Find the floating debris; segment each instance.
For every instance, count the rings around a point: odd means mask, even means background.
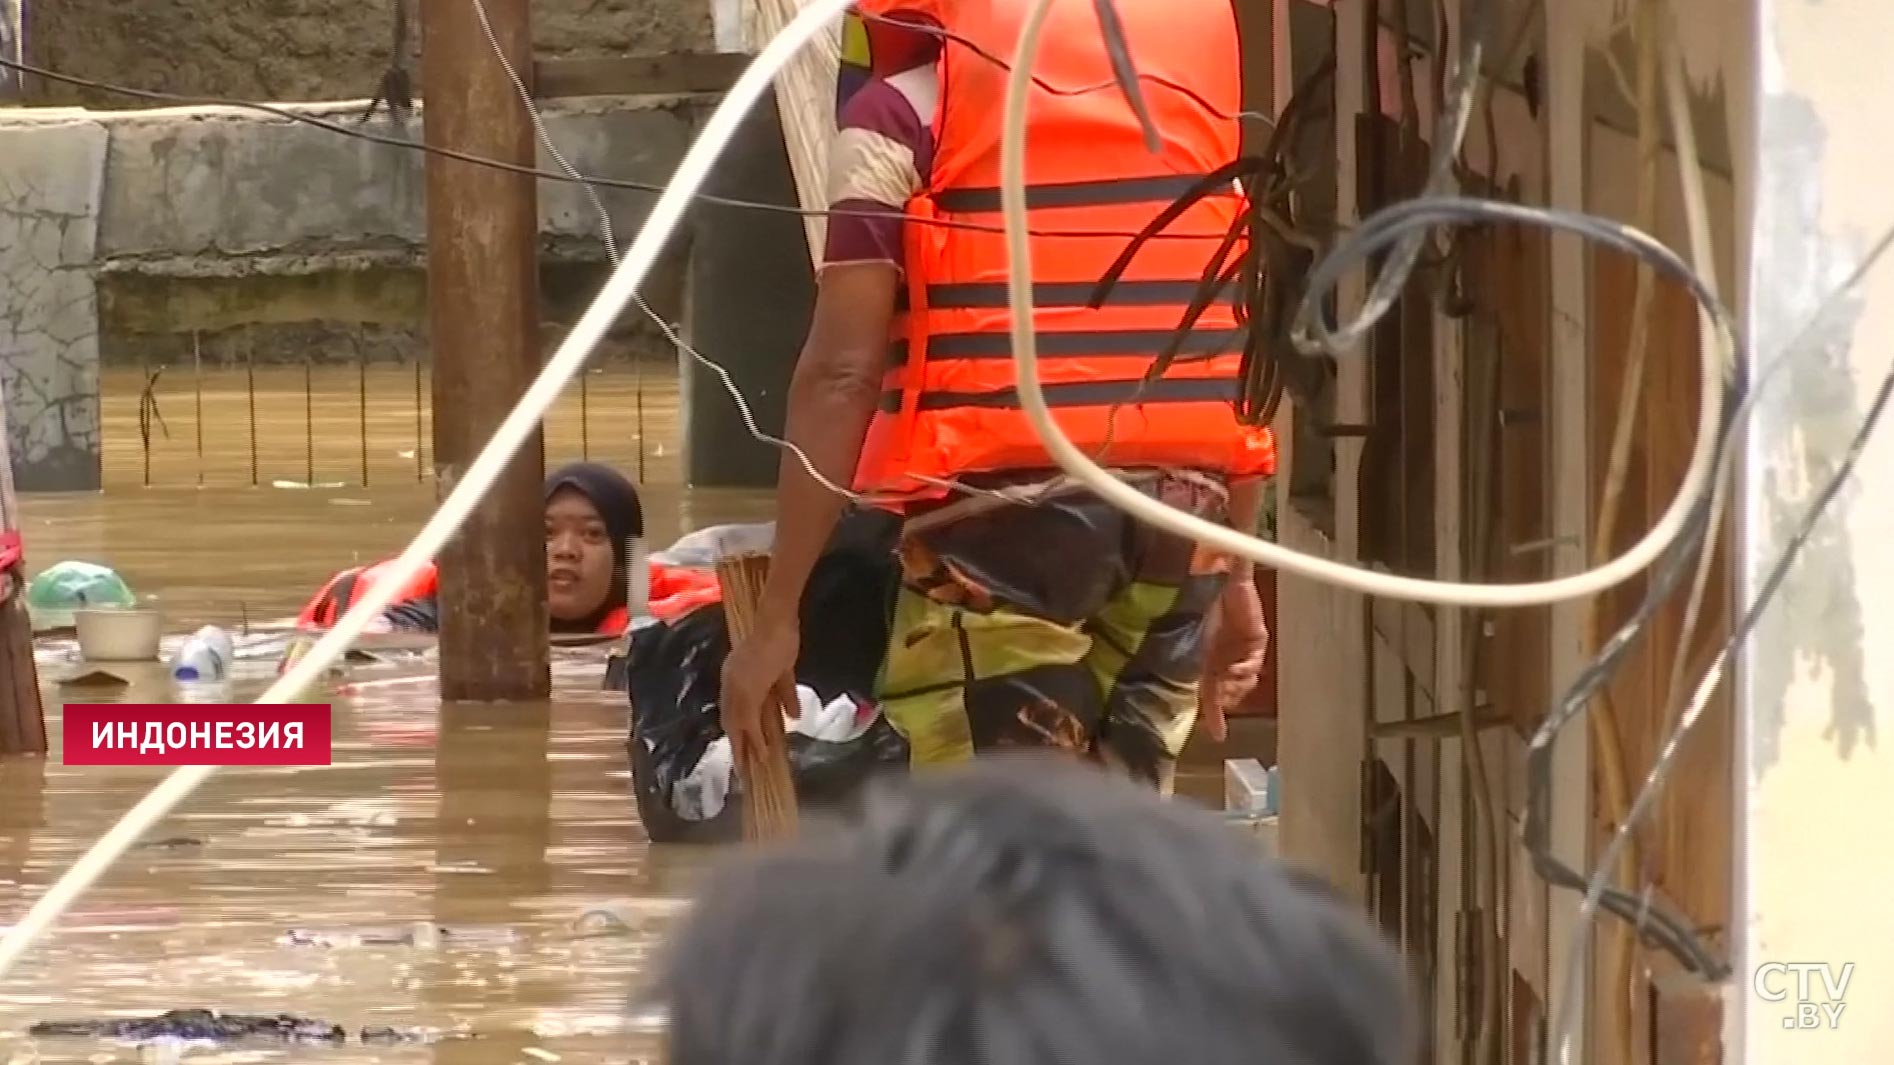
[[[145,1042],[162,1039],[222,1042],[257,1040],[292,1043],[346,1043],[348,1034],[340,1025],[286,1014],[274,1015],[220,1014],[210,1010],[172,1010],[155,1017],[113,1020],[39,1022],[27,1030],[30,1037],[102,1038],[130,1042]]]
[[[429,1028],[378,1025],[364,1027],[360,1033],[360,1042],[366,1045],[430,1044],[448,1041],[470,1040],[478,1037],[469,1032],[445,1033]]]
[[[205,846],[205,841],[199,838],[179,836],[147,841],[137,844],[137,849],[156,850],[178,850],[200,848]]]
[[[323,931],[304,929],[291,929],[278,939],[279,945],[328,949],[391,947],[412,947],[432,949],[444,946],[500,946],[516,942],[520,937],[517,931],[506,928],[443,927],[427,922],[417,922],[409,926]]]
[[[633,926],[617,913],[607,909],[593,909],[584,913],[572,923],[571,932],[575,938],[594,938],[629,935],[634,932]]]
[[[35,1038],[92,1038],[134,1043],[169,1041],[231,1043],[260,1040],[296,1044],[347,1044],[350,1035],[340,1024],[289,1015],[218,1014],[214,1010],[172,1010],[156,1017],[110,1020],[43,1022],[33,1025],[26,1034]],[[424,1044],[477,1038],[471,1033],[443,1033],[433,1028],[375,1025],[362,1027],[358,1041],[366,1045]]]
[[[130,686],[131,680],[110,671],[99,669],[89,669],[74,675],[56,678],[55,683],[62,687],[97,689],[120,689]]]

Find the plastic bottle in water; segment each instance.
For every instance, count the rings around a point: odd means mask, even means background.
[[[235,655],[231,637],[218,626],[205,626],[190,637],[173,657],[171,667],[174,680],[182,682],[214,682],[224,680]]]

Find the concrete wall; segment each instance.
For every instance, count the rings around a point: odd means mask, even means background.
[[[0,0],[0,56],[16,61],[23,57],[23,26],[20,0]],[[0,70],[0,101],[18,98],[23,87],[19,73],[11,70]]]
[[[389,60],[395,0],[59,0],[0,0],[24,3],[29,54],[39,63],[67,74],[176,93],[267,100],[345,100],[369,97]],[[543,57],[579,57],[676,50],[709,50],[713,41],[712,14],[708,0],[531,0],[536,52]],[[119,108],[138,104],[67,86],[42,85],[36,100]],[[419,52],[418,32],[409,31],[410,52]],[[405,0],[411,11],[420,0]]]
[[[110,132],[107,193],[101,207],[98,255],[102,269],[187,277],[278,273],[419,262],[424,238],[424,154],[244,112],[213,108],[97,115]],[[701,107],[678,99],[575,101],[545,108],[550,134],[573,165],[589,175],[662,185],[687,146]],[[547,180],[538,191],[543,236],[551,249],[588,259],[595,253],[599,221],[580,186]],[[636,190],[599,190],[616,227],[627,236],[634,231],[653,195]],[[403,130],[380,120],[364,128],[378,134],[420,139],[418,116]],[[302,110],[334,119],[349,115],[353,105]],[[558,170],[542,156],[541,167]]]
[[[117,113],[32,109],[0,113],[0,359],[7,375],[8,413],[21,489],[95,489],[99,482],[97,371],[102,355],[163,365],[201,342],[208,359],[280,352],[296,357],[360,357],[364,346],[388,358],[418,358],[425,349],[423,155],[251,113],[202,109]],[[700,103],[654,99],[636,101],[577,101],[547,110],[548,129],[576,168],[595,175],[662,185],[687,146],[703,110]],[[604,258],[596,213],[575,184],[541,183],[542,249],[549,283],[543,317],[549,346],[595,293]],[[635,233],[653,197],[636,191],[600,190],[622,244]],[[659,312],[676,321],[687,237],[650,291]],[[642,320],[629,322],[615,339],[619,355],[671,356],[670,347]],[[330,109],[339,116],[360,110],[353,102]],[[401,133],[378,121],[376,132]],[[406,135],[421,135],[417,117]]]
[[[67,486],[97,485],[99,450],[97,293],[90,272],[95,253],[107,134],[101,123],[76,118],[29,128],[0,126],[0,377],[6,399],[5,418],[19,491],[30,491]]]

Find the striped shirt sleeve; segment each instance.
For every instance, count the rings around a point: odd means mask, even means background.
[[[871,79],[849,99],[838,119],[839,130],[829,161],[827,200],[830,209],[823,265],[882,262],[902,266],[902,217],[906,202],[920,189],[929,161],[931,133],[906,95],[883,79]]]

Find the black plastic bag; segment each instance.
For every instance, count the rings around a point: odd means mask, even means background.
[[[673,801],[675,785],[691,776],[712,744],[723,736],[717,706],[722,666],[730,644],[721,604],[703,607],[671,622],[635,632],[626,668],[633,727],[627,744],[637,806],[650,840],[662,843],[716,843],[741,839],[741,787],[735,780],[719,814],[703,821],[682,816]],[[868,705],[883,657],[898,574],[894,552],[895,525],[891,516],[865,511],[847,517],[812,573],[802,606],[803,620],[797,682],[814,690],[824,703],[844,696]],[[800,802],[814,808],[844,804],[876,772],[907,767],[909,745],[879,714],[863,734],[846,742],[823,742],[793,732],[787,737],[791,769]]]

